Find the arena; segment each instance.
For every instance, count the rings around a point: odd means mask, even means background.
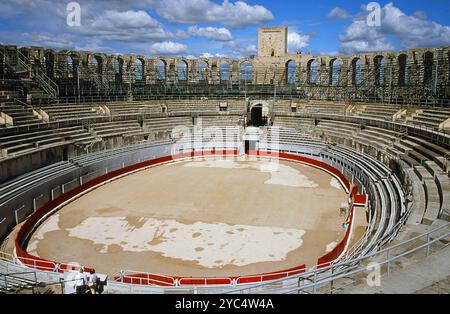
[[[450,47],[352,55],[316,56],[306,53],[288,54],[287,27],[260,28],[258,55],[237,60],[223,57],[200,58],[148,57],[137,55],[109,55],[99,52],[66,50],[56,51],[42,47],[0,46],[0,249],[0,290],[12,294],[44,287],[55,293],[71,293],[67,283],[82,266],[87,273],[94,268],[104,279],[104,293],[366,293],[426,292],[436,283],[448,294],[450,222]],[[379,264],[386,282],[398,275],[407,281],[411,270],[428,263],[436,271],[428,278],[397,290],[370,288],[364,282],[372,262]]]

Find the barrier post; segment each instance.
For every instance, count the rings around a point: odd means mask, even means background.
[[[317,274],[317,270],[314,270],[313,285],[313,294],[316,294],[316,286]]]
[[[392,250],[388,249],[387,254],[387,274],[389,277],[390,273],[390,268],[391,260],[390,262],[391,251]]]

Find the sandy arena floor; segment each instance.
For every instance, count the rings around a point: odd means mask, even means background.
[[[28,247],[30,253],[48,259],[66,262],[75,262],[96,268],[97,272],[112,275],[123,269],[171,275],[194,276],[219,276],[246,275],[285,269],[306,263],[308,267],[315,265],[318,257],[331,250],[343,236],[342,219],[339,215],[340,204],[347,201],[347,195],[334,177],[317,169],[292,162],[282,161],[278,164],[267,161],[256,161],[227,159],[172,163],[145,170],[128,176],[103,186],[81,197],[65,207],[42,224],[31,237]]]

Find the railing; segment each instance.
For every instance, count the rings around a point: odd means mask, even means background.
[[[37,68],[33,69],[28,58],[22,54],[19,50],[14,50],[14,53],[17,53],[17,63],[15,66],[3,49],[0,49],[0,56],[4,59],[7,66],[15,72],[26,72],[38,83],[39,87],[43,89],[51,98],[57,98],[59,94],[59,86],[54,82],[43,72],[41,68]]]
[[[319,289],[338,280],[344,278],[349,279],[358,274],[370,271],[367,266],[362,263],[366,262],[370,263],[376,258],[382,258],[376,262],[381,266],[386,265],[387,269],[387,274],[390,274],[393,262],[401,258],[425,249],[427,258],[432,252],[432,246],[436,243],[450,236],[450,230],[442,234],[436,234],[450,227],[450,222],[439,227],[395,245],[389,247],[373,253],[349,260],[339,262],[329,266],[318,269],[312,269],[299,276],[283,280],[275,281],[268,284],[255,285],[251,288],[235,289],[228,293],[268,293],[272,292],[281,293],[318,293]],[[410,248],[413,243],[425,238],[426,242],[420,245]],[[281,285],[289,280],[294,281],[284,285],[283,288],[272,288],[271,286]],[[398,254],[394,254],[394,250],[401,249],[406,249]],[[333,287],[332,292],[343,287]],[[387,255],[384,258],[383,254]]]

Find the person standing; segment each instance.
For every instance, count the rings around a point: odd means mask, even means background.
[[[76,294],[85,294],[86,290],[86,286],[87,282],[88,282],[87,277],[84,273],[84,272],[83,268],[80,268],[79,273],[75,276],[74,283],[74,287],[76,290]]]
[[[88,282],[89,289],[92,295],[93,294],[97,294],[98,290],[98,284],[99,282],[98,277],[95,271],[95,269],[93,269],[90,271],[89,284]]]

